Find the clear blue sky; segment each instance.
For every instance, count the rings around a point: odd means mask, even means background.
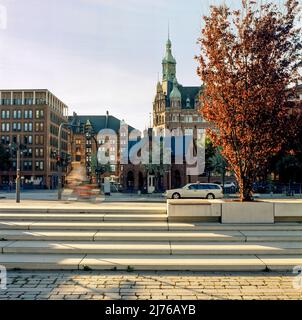
[[[75,111],[79,114],[103,114],[107,111],[141,130],[148,124],[156,87],[158,73],[161,73],[161,62],[167,37],[168,21],[170,21],[171,38],[173,45],[173,52],[178,62],[177,71],[178,81],[184,85],[200,85],[193,56],[199,52],[196,43],[200,31],[201,16],[208,13],[209,4],[221,2],[218,0],[55,0],[0,0],[0,4],[7,8],[7,28],[0,31],[0,88],[46,88],[51,91],[70,107],[70,112]]]

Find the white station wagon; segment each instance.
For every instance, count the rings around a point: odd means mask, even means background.
[[[168,200],[169,199],[192,198],[216,199],[220,199],[224,197],[223,190],[221,186],[217,184],[207,183],[194,183],[192,184],[188,184],[182,188],[170,190],[167,190],[165,194],[163,195],[166,196]]]

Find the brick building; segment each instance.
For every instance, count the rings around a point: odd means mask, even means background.
[[[105,171],[99,178],[99,183],[102,183],[104,177],[109,177],[112,182],[119,184],[121,175],[120,157],[121,145],[121,127],[126,124],[122,121],[111,115],[110,116],[108,110],[105,115],[78,115],[75,113],[69,117],[69,122],[72,126],[71,131],[71,151],[72,161],[79,162],[86,167],[87,176],[91,178],[95,175],[95,169],[98,167]],[[102,165],[97,162],[97,154],[98,150],[105,152],[110,160],[110,165]],[[104,130],[110,130],[107,132],[112,132],[112,135],[104,136],[100,136],[100,132]],[[131,127],[127,127],[129,131],[134,129]],[[89,132],[93,134],[88,135],[86,133]]]
[[[21,186],[26,187],[53,188],[57,187],[57,161],[56,154],[58,147],[58,134],[60,123],[68,121],[68,107],[59,99],[46,89],[40,90],[0,90],[0,132],[1,144],[7,148],[11,145],[17,142],[17,137],[19,134],[21,144],[26,145],[26,151],[22,152],[21,157]],[[10,183],[15,183],[16,173],[16,153],[11,152],[11,166],[9,171],[4,172],[0,172],[0,186],[4,187]],[[62,133],[62,153],[67,155],[68,149],[68,143],[69,136],[68,131],[64,129]],[[63,169],[63,182],[64,180],[68,169]]]
[[[165,56],[162,62],[162,81],[157,83],[156,93],[153,105],[153,128],[148,131],[149,136],[159,134],[166,129],[171,131],[175,130],[187,136],[192,136],[195,144],[201,139],[209,125],[198,112],[200,108],[200,97],[203,91],[203,87],[189,87],[180,85],[177,80],[176,61],[172,54],[172,44],[170,39],[167,40]],[[192,182],[207,180],[206,176],[195,176],[187,174],[187,164],[177,164],[173,163],[173,154],[171,166],[151,166],[127,165],[124,169],[124,188],[128,190],[138,190],[152,192],[153,190],[162,191],[171,188],[176,188]]]

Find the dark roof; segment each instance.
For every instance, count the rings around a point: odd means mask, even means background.
[[[98,132],[103,129],[111,129],[118,133],[120,128],[121,120],[120,120],[113,116],[109,115],[108,116],[104,115],[100,116],[92,115],[81,115],[74,114],[74,115],[69,117],[69,123],[73,125],[80,126],[82,127],[82,132],[84,129],[84,127],[88,120],[89,120],[95,132]],[[129,131],[135,130],[134,129],[134,128],[130,126],[129,127]],[[78,129],[74,128],[74,132],[78,132]]]
[[[179,85],[178,88],[181,94],[182,98],[182,109],[195,109],[195,102],[196,98],[203,89],[203,87],[202,86],[198,87],[199,86],[189,87],[185,87],[181,85]],[[169,109],[170,106],[170,101],[169,97],[173,88],[173,83],[170,81],[169,80],[168,87],[167,104],[166,104]],[[188,97],[190,100],[190,107],[188,108],[187,105],[187,101]]]
[[[182,108],[184,109],[188,109],[187,104],[187,100],[189,97],[190,101],[190,108],[193,109],[195,108],[195,101],[201,89],[201,87],[186,87],[180,86],[179,89],[181,93],[182,97]]]

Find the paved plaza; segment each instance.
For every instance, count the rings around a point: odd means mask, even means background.
[[[302,289],[295,289],[293,285],[295,275],[291,273],[218,273],[186,272],[94,272],[90,271],[74,272],[29,272],[13,271],[8,273],[7,290],[0,290],[0,300],[12,299],[17,300],[21,299],[25,300],[50,299],[61,300],[65,299],[88,300],[94,299],[101,300],[117,300],[122,299],[133,300],[164,300],[168,299],[197,300],[231,300],[256,300],[302,299]]]

